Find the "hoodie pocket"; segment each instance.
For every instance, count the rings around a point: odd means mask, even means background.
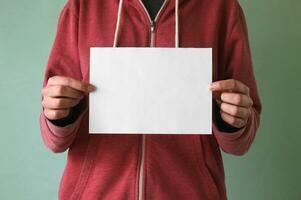
[[[216,159],[211,157],[217,156],[215,154],[211,153],[211,149],[204,145],[211,145],[209,144],[204,143],[209,141],[206,141],[206,139],[207,135],[197,135],[195,139],[195,146],[197,158],[196,158],[198,162],[199,170],[202,180],[206,188],[206,191],[208,191],[206,195],[207,195],[208,200],[219,200],[220,198],[220,192],[217,185],[219,184],[214,177],[221,175],[219,174],[213,174],[215,173],[208,165],[210,161],[215,160]],[[209,161],[208,160],[207,161],[208,155],[213,159]]]
[[[85,156],[82,167],[80,172],[78,181],[77,182],[74,190],[72,194],[70,199],[74,200],[78,200],[82,198],[82,195],[85,189],[89,179],[90,175],[92,172],[95,166],[95,162],[97,151],[101,137],[96,135],[90,135],[89,138],[88,145],[86,151]]]

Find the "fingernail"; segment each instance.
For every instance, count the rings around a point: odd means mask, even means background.
[[[96,87],[92,85],[89,85],[88,87],[88,91],[91,92],[95,91],[96,89]]]
[[[209,87],[210,89],[211,90],[216,88],[217,84],[213,83],[211,83]]]

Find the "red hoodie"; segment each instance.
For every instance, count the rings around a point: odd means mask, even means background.
[[[65,127],[59,127],[48,121],[42,112],[40,116],[40,122],[42,138],[47,147],[56,153],[63,152],[68,149],[68,159],[60,185],[59,192],[59,199],[71,199],[138,200],[142,199],[153,200],[196,200],[200,199],[213,200],[227,200],[222,158],[220,148],[225,152],[236,155],[242,155],[246,153],[253,141],[260,121],[261,105],[253,71],[244,15],[241,8],[236,0],[179,0],[178,11],[178,43],[180,47],[213,48],[213,81],[231,78],[241,81],[250,88],[250,95],[254,102],[251,115],[246,126],[242,129],[232,132],[227,132],[220,120],[213,118],[213,135],[146,135],[136,134],[132,135],[100,134],[94,135],[88,133],[88,104],[75,122]],[[60,15],[57,33],[45,73],[44,87],[49,77],[56,75],[69,76],[89,83],[89,47],[113,47],[119,4],[119,0],[69,0]],[[115,44],[120,47],[147,47],[151,44],[155,47],[175,47],[175,18],[175,2],[171,0],[166,0],[152,27],[149,16],[140,0],[124,0],[120,14],[118,37]],[[218,109],[215,103],[213,109]]]

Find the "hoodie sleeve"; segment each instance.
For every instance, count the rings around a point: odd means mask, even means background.
[[[71,6],[69,1],[65,6],[61,12],[58,22],[57,31],[55,38],[48,61],[48,63],[45,72],[43,87],[45,87],[49,78],[57,75],[71,77],[78,80],[82,80],[82,76],[79,59],[78,52],[78,18]],[[58,153],[66,150],[72,143],[75,137],[81,122],[85,110],[80,113],[77,118],[74,122],[63,127],[56,125],[46,118],[42,110],[40,117],[40,129],[43,141],[48,148],[54,152]],[[84,99],[81,101],[85,101],[85,97]]]
[[[261,104],[257,89],[256,82],[253,70],[251,56],[250,48],[249,46],[247,28],[245,18],[242,10],[239,4],[236,2],[235,11],[235,22],[231,28],[231,30],[228,35],[225,44],[225,56],[226,64],[225,75],[224,79],[228,79],[232,78],[240,81],[249,87],[250,91],[250,95],[254,103],[251,110],[251,114],[245,127],[241,129],[232,129],[232,131],[228,131],[224,127],[223,123],[219,120],[213,120],[213,133],[215,136],[219,145],[224,152],[229,153],[235,155],[242,155],[246,153],[249,149],[255,137],[256,132],[259,126],[260,122]],[[218,109],[215,104],[215,109],[218,110]]]

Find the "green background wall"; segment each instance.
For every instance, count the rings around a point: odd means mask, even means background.
[[[301,23],[300,0],[273,0],[269,1],[255,0],[240,0],[241,4],[245,11],[248,23],[250,39],[254,62],[254,68],[263,105],[263,112],[261,120],[261,126],[251,150],[245,157],[237,157],[224,154],[225,166],[229,200],[281,200],[285,199],[292,200],[301,199],[301,151],[300,110],[301,86],[300,82],[301,72],[300,64],[301,52]],[[56,199],[58,186],[67,154],[54,154],[47,150],[40,137],[38,119],[40,111],[40,93],[44,70],[56,29],[57,17],[65,1],[17,0],[0,0],[0,135],[0,199],[27,200],[41,199],[46,200]]]

